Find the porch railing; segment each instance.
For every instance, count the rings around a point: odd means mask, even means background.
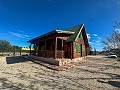
[[[38,56],[48,58],[55,58],[55,51],[53,50],[39,50],[38,55]],[[64,51],[60,50],[57,50],[56,53],[56,58],[64,58]]]

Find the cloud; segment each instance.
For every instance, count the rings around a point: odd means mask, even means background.
[[[117,5],[120,5],[120,1],[117,1]]]
[[[16,31],[24,33],[23,32],[25,31],[19,30]]]
[[[99,43],[95,44],[98,45],[102,45]]]
[[[97,34],[93,34],[93,36],[99,36]]]
[[[90,34],[87,34],[88,41],[91,37],[90,36]]]
[[[102,40],[102,38],[100,37],[96,37],[100,40]]]
[[[96,43],[99,43],[100,41],[101,40],[97,40]]]
[[[120,29],[115,29],[116,32],[117,30],[120,34]]]
[[[23,34],[24,37],[31,37],[29,35]]]
[[[95,44],[93,42],[89,42],[89,44]]]
[[[28,39],[28,37],[31,37],[25,34],[21,34],[13,32],[8,32],[11,34],[17,37],[22,38]]]

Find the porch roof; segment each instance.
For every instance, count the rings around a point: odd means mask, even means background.
[[[67,41],[65,42],[71,42],[76,41],[78,37],[81,32],[84,32],[83,35],[84,33],[84,38],[86,46],[89,46],[86,34],[84,24],[80,24],[82,25],[74,26],[74,27],[63,30],[54,30],[45,34],[39,36],[28,41],[29,42],[36,41],[34,40],[40,39],[44,37],[52,34],[57,33],[69,34],[70,36],[71,37],[65,38],[63,38]],[[61,39],[63,39],[62,37]],[[84,31],[82,31],[82,30],[83,30]]]
[[[44,37],[52,34],[57,33],[70,34],[71,35],[75,33],[76,32],[71,31],[61,30],[54,30],[52,31],[47,33],[39,36],[28,41],[28,42],[32,42],[33,41]]]

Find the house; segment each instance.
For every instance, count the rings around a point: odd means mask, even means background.
[[[30,52],[31,56],[32,57],[36,57],[37,59],[41,59],[43,61],[54,64],[58,65],[62,65],[64,61],[64,65],[67,62],[69,62],[77,58],[85,58],[87,55],[87,49],[89,46],[87,37],[84,24],[82,24],[68,29],[62,30],[54,30],[45,34],[32,39],[27,42],[31,42],[29,43],[33,44],[34,48],[34,52]]]

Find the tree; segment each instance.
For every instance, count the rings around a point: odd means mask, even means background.
[[[113,51],[120,55],[120,23],[119,23],[116,21],[114,21],[116,25],[117,26],[113,26],[116,28],[110,36],[106,37],[106,41],[102,40],[100,41],[103,43],[104,47],[103,49],[106,51]]]
[[[96,48],[94,48],[94,55],[96,55]]]
[[[12,45],[10,44],[11,43],[5,40],[0,40],[0,50],[2,53],[3,56],[3,52],[10,51],[11,51],[12,47]]]
[[[87,48],[87,53],[88,55],[92,55],[93,54],[92,47],[90,44],[88,50]]]

